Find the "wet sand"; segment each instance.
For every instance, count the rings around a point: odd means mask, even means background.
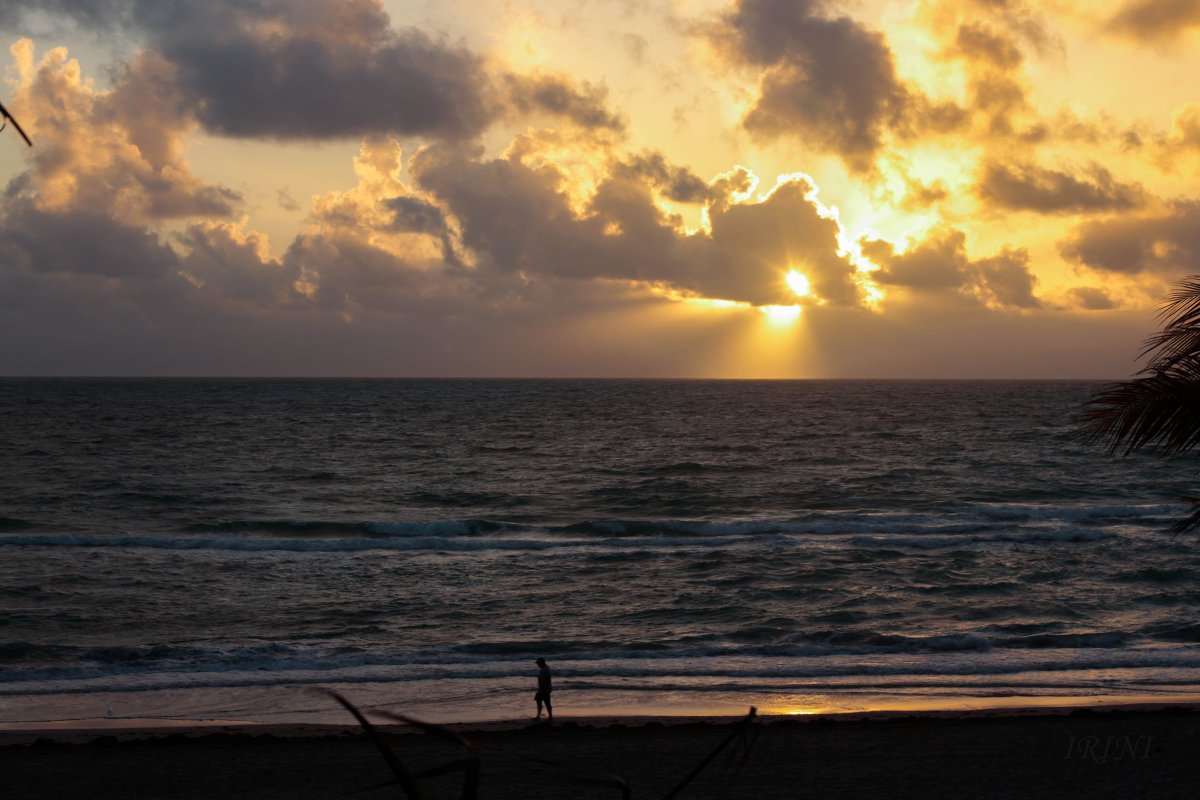
[[[756,741],[739,773],[732,775],[735,762],[723,753],[680,794],[679,798],[926,797],[1200,797],[1200,712],[1193,707],[1045,712],[1000,711],[948,714],[880,714],[761,718]],[[359,791],[390,779],[391,773],[374,746],[356,728],[331,726],[213,726],[190,729],[0,732],[0,798],[275,798],[398,797],[396,787]],[[606,720],[560,719],[553,725],[498,724],[453,726],[475,744],[481,757],[480,798],[619,798],[617,788],[585,784],[528,759],[532,756],[625,776],[635,798],[661,798],[731,732],[731,721]],[[460,757],[461,751],[426,735],[389,727],[387,736],[397,753],[413,771]],[[458,797],[460,775],[423,783],[428,797]]]

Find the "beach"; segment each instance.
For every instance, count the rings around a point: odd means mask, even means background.
[[[1200,764],[1195,757],[1200,738],[1200,713],[1194,705],[1161,708],[1123,707],[1100,709],[1013,710],[952,713],[828,715],[759,718],[755,740],[740,771],[733,775],[736,761],[722,753],[677,796],[684,798],[904,797],[1195,797],[1200,791]],[[312,798],[397,796],[397,787],[363,790],[389,780],[389,768],[368,739],[353,726],[222,726],[144,730],[5,732],[0,738],[0,770],[4,796],[12,800],[52,797],[125,798]],[[661,798],[730,735],[736,720],[616,719],[562,718],[552,726],[515,723],[454,726],[479,749],[481,798],[621,797],[617,788],[584,784],[528,757],[555,761],[579,770],[603,770],[627,778],[633,798]],[[387,727],[388,742],[413,771],[461,757],[461,750],[402,726]],[[422,786],[430,797],[458,797],[461,776],[437,778]]]

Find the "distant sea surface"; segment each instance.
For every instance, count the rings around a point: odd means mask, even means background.
[[[572,713],[736,713],[752,704],[773,712],[1054,703],[1089,698],[1163,700],[1200,693],[1200,542],[1164,533],[1197,488],[1196,462],[1144,456],[1117,459],[1070,437],[1082,405],[1101,384],[1080,382],[829,382],[349,380],[4,380],[0,389],[0,725],[108,718],[333,721],[344,715],[311,687],[334,687],[363,704],[438,719],[503,719],[532,715],[537,656],[554,669],[556,711]]]

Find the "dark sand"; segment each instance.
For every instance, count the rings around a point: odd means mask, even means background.
[[[1079,710],[1069,713],[988,712],[954,716],[920,716],[816,718],[765,718],[756,743],[740,774],[728,783],[729,762],[720,757],[678,797],[684,798],[912,797],[1011,797],[1200,798],[1200,712],[1186,707],[1155,710]],[[396,788],[358,792],[391,776],[375,747],[354,729],[302,730],[296,727],[251,735],[246,728],[92,734],[63,735],[22,744],[41,734],[0,733],[0,798],[279,798],[398,797]],[[477,745],[482,761],[480,798],[618,798],[618,790],[570,782],[522,758],[536,755],[621,774],[630,781],[634,798],[660,798],[727,735],[730,723],[664,724],[660,722],[608,725],[562,720],[550,726],[455,727]],[[421,734],[388,733],[397,753],[413,769],[459,756],[455,749]],[[457,797],[460,777],[438,779],[425,785],[429,798]]]

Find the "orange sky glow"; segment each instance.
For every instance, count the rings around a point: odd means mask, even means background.
[[[0,374],[238,375],[787,378],[1120,378],[1131,374],[1161,298],[1180,277],[1200,272],[1200,5],[1162,0],[921,0],[596,0],[568,6],[549,0],[406,2],[399,0],[103,0],[64,12],[62,3],[31,0],[0,9],[0,38],[9,53],[0,98],[35,143],[28,149],[11,127],[0,133]]]

